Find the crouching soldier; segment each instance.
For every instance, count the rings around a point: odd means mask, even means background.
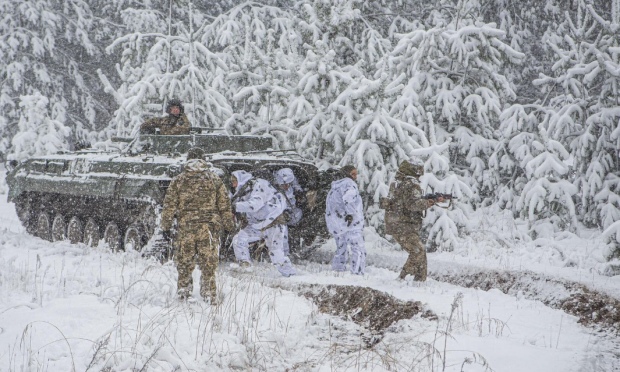
[[[232,184],[236,191],[232,198],[236,213],[244,213],[248,224],[234,236],[232,242],[236,260],[243,266],[250,266],[249,244],[264,239],[269,252],[269,256],[272,262],[283,276],[288,277],[297,273],[289,258],[283,253],[284,241],[288,239],[288,229],[285,211],[287,205],[284,195],[280,193],[266,180],[259,178],[254,179],[250,173],[243,171],[234,171],[231,178]]]
[[[203,159],[204,153],[201,149],[192,149],[188,154],[184,172],[173,179],[166,193],[161,221],[161,228],[165,235],[169,235],[175,216],[178,223],[178,235],[179,245],[175,257],[178,274],[178,294],[180,299],[185,299],[191,295],[193,284],[192,273],[195,266],[195,256],[202,274],[200,282],[200,293],[203,298],[216,300],[216,280],[215,275],[218,264],[219,250],[219,235],[222,230],[232,230],[234,226],[230,200],[225,186],[218,176],[209,170],[209,164]]]
[[[337,271],[345,271],[348,257],[348,248],[350,245],[351,251],[351,274],[363,275],[365,266],[366,253],[362,233],[364,226],[364,221],[362,200],[355,180],[357,179],[357,170],[352,166],[346,166],[342,168],[343,179],[332,182],[331,189],[327,195],[326,206],[326,223],[329,231],[336,241],[337,250],[332,262],[332,268]]]
[[[425,281],[427,277],[427,263],[426,250],[422,243],[419,235],[421,230],[424,211],[434,205],[434,200],[422,199],[422,191],[419,178],[424,174],[424,165],[416,165],[404,160],[396,173],[395,180],[390,186],[389,197],[382,200],[382,206],[386,211],[385,216],[386,234],[392,235],[405,251],[410,254],[400,274],[400,279],[405,279],[407,275],[412,275],[416,281]],[[439,202],[444,201],[440,198]]]
[[[276,171],[275,176],[276,182],[281,189],[280,191],[283,193],[286,199],[287,226],[296,226],[303,216],[302,210],[298,207],[296,198],[295,191],[302,191],[301,187],[298,182],[293,172],[290,168],[284,168]],[[283,250],[285,255],[289,257],[290,249],[289,240],[287,236],[284,240]]]

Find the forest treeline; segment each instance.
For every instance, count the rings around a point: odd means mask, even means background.
[[[382,212],[377,205],[379,197],[385,196],[399,162],[412,157],[425,163],[424,190],[455,194],[459,199],[451,210],[433,208],[425,221],[429,244],[448,250],[467,226],[472,209],[493,205],[529,222],[532,237],[542,237],[562,230],[577,231],[584,227],[601,229],[612,243],[620,245],[620,8],[619,0],[436,0],[380,0],[220,1],[194,2],[171,0],[0,0],[0,151],[6,158],[19,160],[72,147],[77,141],[104,142],[112,136],[134,135],[145,118],[162,115],[166,100],[174,98],[184,101],[189,119],[198,125],[226,128],[232,134],[250,133],[271,136],[278,148],[294,148],[321,166],[354,164],[359,170],[358,184],[366,197],[368,223],[380,228]]]

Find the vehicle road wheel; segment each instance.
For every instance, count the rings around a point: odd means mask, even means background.
[[[48,213],[42,211],[38,214],[36,225],[36,236],[37,236],[45,240],[51,241],[51,229],[50,218]]]
[[[51,235],[52,241],[56,242],[57,241],[61,241],[66,239],[66,225],[65,220],[63,215],[57,214],[54,219],[52,224]]]
[[[36,227],[32,218],[31,204],[26,195],[21,195],[15,199],[15,205],[16,213],[22,225],[26,230],[30,234],[36,235]]]
[[[155,230],[158,226],[157,219],[158,215],[156,211],[156,206],[150,205],[144,208],[139,217],[138,222],[141,227],[141,231],[144,236],[149,239],[154,235]]]
[[[119,252],[122,248],[121,241],[121,234],[120,229],[117,224],[113,220],[106,225],[104,232],[103,238],[105,243],[107,243],[108,247],[115,252]]]
[[[67,237],[69,241],[73,244],[78,244],[76,243],[82,242],[83,233],[82,223],[78,216],[73,216],[70,220],[67,227]]]
[[[101,238],[99,226],[93,218],[89,218],[86,223],[84,229],[83,238],[83,242],[87,245],[94,247],[97,246]]]
[[[125,233],[123,242],[124,244],[125,250],[129,250],[130,248],[138,252],[142,250],[142,230],[139,225],[132,225],[127,228]]]

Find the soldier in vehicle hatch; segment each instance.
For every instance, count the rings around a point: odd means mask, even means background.
[[[178,294],[180,299],[185,300],[191,295],[193,286],[192,273],[195,266],[195,255],[202,274],[200,282],[200,293],[204,300],[210,298],[212,304],[216,299],[216,289],[215,276],[219,255],[219,236],[222,230],[232,230],[234,226],[231,204],[226,187],[218,176],[209,170],[209,163],[202,159],[205,152],[195,147],[188,152],[187,161],[183,173],[173,179],[168,189],[165,197],[161,220],[161,228],[165,236],[169,235],[175,215],[178,223],[178,235],[179,245],[175,257],[178,273]]]
[[[184,112],[184,107],[180,101],[172,98],[167,104],[166,109],[168,116],[160,118],[152,118],[147,120],[140,126],[140,134],[182,135],[186,135],[190,133],[190,124],[188,119]]]
[[[388,198],[382,198],[382,208],[386,210],[385,216],[386,234],[392,235],[405,251],[410,254],[400,274],[400,279],[405,279],[407,275],[412,275],[415,281],[425,281],[427,277],[427,262],[426,251],[419,237],[423,218],[423,212],[434,205],[435,201],[428,199],[422,199],[422,191],[419,178],[424,174],[424,166],[420,164],[413,164],[408,161],[403,161],[396,174],[395,181],[391,184]],[[439,198],[436,202],[442,202],[444,198]]]

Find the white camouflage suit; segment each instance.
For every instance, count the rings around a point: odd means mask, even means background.
[[[283,190],[288,200],[286,209],[289,214],[290,219],[288,222],[288,226],[295,226],[301,220],[303,213],[301,209],[296,206],[296,201],[294,193],[296,191],[302,190],[293,172],[290,168],[283,168],[275,172],[275,178],[278,185],[282,185],[286,184],[290,185],[287,190]],[[284,240],[283,250],[286,256],[289,256],[290,250],[288,236]]]
[[[345,271],[349,253],[348,246],[351,248],[351,273],[360,275],[364,274],[366,254],[362,233],[364,225],[362,199],[359,192],[357,184],[350,178],[345,178],[332,182],[331,189],[327,196],[326,205],[326,223],[329,231],[336,240],[337,250],[332,262],[332,268],[337,271]],[[345,220],[346,215],[351,215],[353,219],[350,225]]]
[[[233,248],[237,262],[250,262],[249,244],[264,239],[272,262],[283,276],[295,275],[296,271],[283,251],[284,240],[288,240],[288,226],[280,224],[267,228],[266,227],[286,209],[286,201],[283,195],[279,192],[265,180],[259,178],[255,180],[250,190],[234,202],[234,208],[236,212],[245,214],[249,225],[233,237]],[[238,183],[237,190],[241,190],[246,183],[252,179],[252,175],[244,171],[236,171],[231,174],[236,178]]]

